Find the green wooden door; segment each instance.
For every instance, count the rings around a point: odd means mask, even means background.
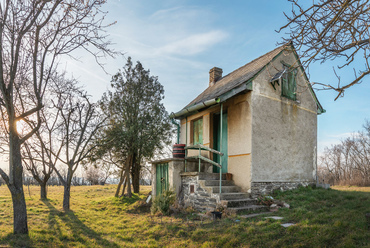
[[[163,163],[165,164],[157,164],[156,167],[156,195],[158,195],[165,191],[169,189],[168,182],[168,163]]]
[[[213,148],[225,154],[221,157],[222,173],[226,173],[228,172],[227,168],[228,164],[228,131],[227,116],[227,112],[222,113],[222,140],[221,137],[221,129],[220,118],[220,114],[214,114],[213,119]],[[215,154],[214,155],[213,160],[218,163],[220,163],[220,156]],[[215,166],[213,168],[213,172],[219,172],[219,168]],[[222,141],[222,145],[221,147],[221,143]]]

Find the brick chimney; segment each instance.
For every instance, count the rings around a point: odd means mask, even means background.
[[[213,86],[222,76],[223,69],[222,71],[222,69],[217,67],[213,67],[209,72],[209,86]]]

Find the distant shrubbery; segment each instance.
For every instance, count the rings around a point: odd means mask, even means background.
[[[370,121],[365,121],[364,130],[356,133],[342,141],[341,144],[333,145],[329,148],[325,148],[324,154],[319,159],[319,180],[334,185],[347,185],[370,186]]]

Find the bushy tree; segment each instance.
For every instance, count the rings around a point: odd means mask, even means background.
[[[104,155],[109,151],[114,152],[116,158],[121,157],[121,180],[129,195],[131,195],[130,174],[132,178],[134,192],[139,192],[139,184],[141,167],[143,160],[152,158],[157,149],[162,149],[164,145],[169,143],[172,129],[168,114],[164,106],[161,102],[164,97],[164,90],[157,77],[151,76],[149,70],[145,70],[139,61],[134,67],[130,56],[124,68],[112,77],[111,90],[105,93],[101,101],[102,111],[108,115],[108,126],[102,132],[102,138],[98,154]]]

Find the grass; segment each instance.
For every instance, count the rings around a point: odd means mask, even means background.
[[[187,214],[168,217],[152,216],[148,208],[143,205],[143,200],[150,191],[150,187],[144,187],[141,195],[136,195],[131,199],[122,198],[118,199],[113,197],[115,186],[87,186],[73,187],[71,194],[71,205],[72,211],[66,213],[62,211],[62,187],[48,187],[49,200],[43,201],[39,200],[39,189],[35,186],[30,188],[31,198],[25,186],[25,190],[28,212],[29,236],[17,236],[12,234],[12,208],[10,195],[6,186],[0,186],[0,247],[181,247],[370,247],[370,232],[366,225],[365,213],[370,212],[370,188],[363,188],[363,192],[351,191],[347,188],[339,188],[327,190],[322,189],[302,188],[292,191],[276,194],[275,198],[286,201],[291,205],[291,209],[282,209],[272,215],[283,216],[283,220],[266,219],[262,216],[251,219],[245,219],[235,216],[223,219],[215,223],[210,220],[201,220],[195,215]],[[291,227],[285,228],[279,224],[289,222],[297,224]]]

